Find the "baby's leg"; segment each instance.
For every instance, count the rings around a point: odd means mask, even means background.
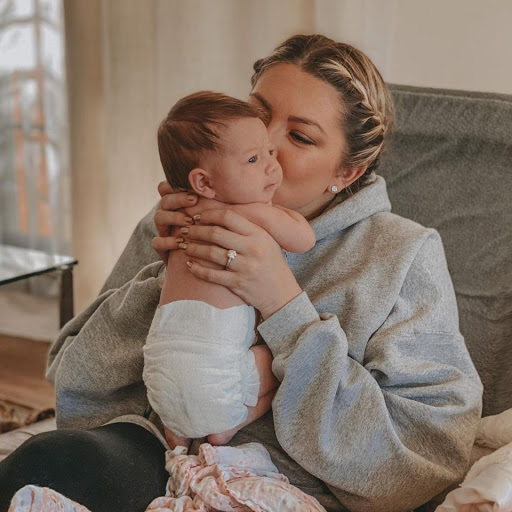
[[[256,367],[258,371],[260,380],[259,398],[257,404],[253,407],[248,406],[248,417],[243,423],[225,432],[217,434],[212,434],[208,436],[208,442],[213,445],[223,445],[230,441],[235,434],[244,427],[259,418],[269,410],[278,387],[279,382],[273,374],[271,369],[272,361],[272,354],[267,345],[257,345],[250,348],[254,353]]]
[[[258,371],[260,382],[259,392],[258,396],[261,397],[267,394],[271,390],[275,388],[279,385],[279,382],[272,372],[272,365],[273,357],[271,351],[267,345],[253,345],[250,349],[254,354],[256,367]]]

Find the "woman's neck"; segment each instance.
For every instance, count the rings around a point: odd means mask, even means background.
[[[308,204],[303,207],[295,209],[295,210],[306,218],[306,220],[310,221],[322,214],[325,210],[331,203],[336,197],[329,193],[326,193],[319,197],[315,200]]]

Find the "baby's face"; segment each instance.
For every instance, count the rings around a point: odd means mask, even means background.
[[[220,201],[233,204],[244,204],[254,202],[269,202],[282,181],[282,169],[276,158],[276,152],[270,142],[267,130],[263,122],[258,118],[244,118],[230,121],[226,129],[221,132],[222,149],[212,156],[212,174],[211,178],[216,197]]]

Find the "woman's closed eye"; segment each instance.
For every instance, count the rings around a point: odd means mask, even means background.
[[[295,140],[300,143],[310,145],[314,145],[315,143],[309,139],[306,138],[302,136],[295,132],[290,132],[290,136]]]

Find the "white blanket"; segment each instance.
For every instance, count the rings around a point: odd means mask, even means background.
[[[500,414],[482,419],[473,450],[473,460],[478,459],[470,469],[460,487],[449,493],[443,503],[437,507],[435,512],[512,512],[512,408]]]

